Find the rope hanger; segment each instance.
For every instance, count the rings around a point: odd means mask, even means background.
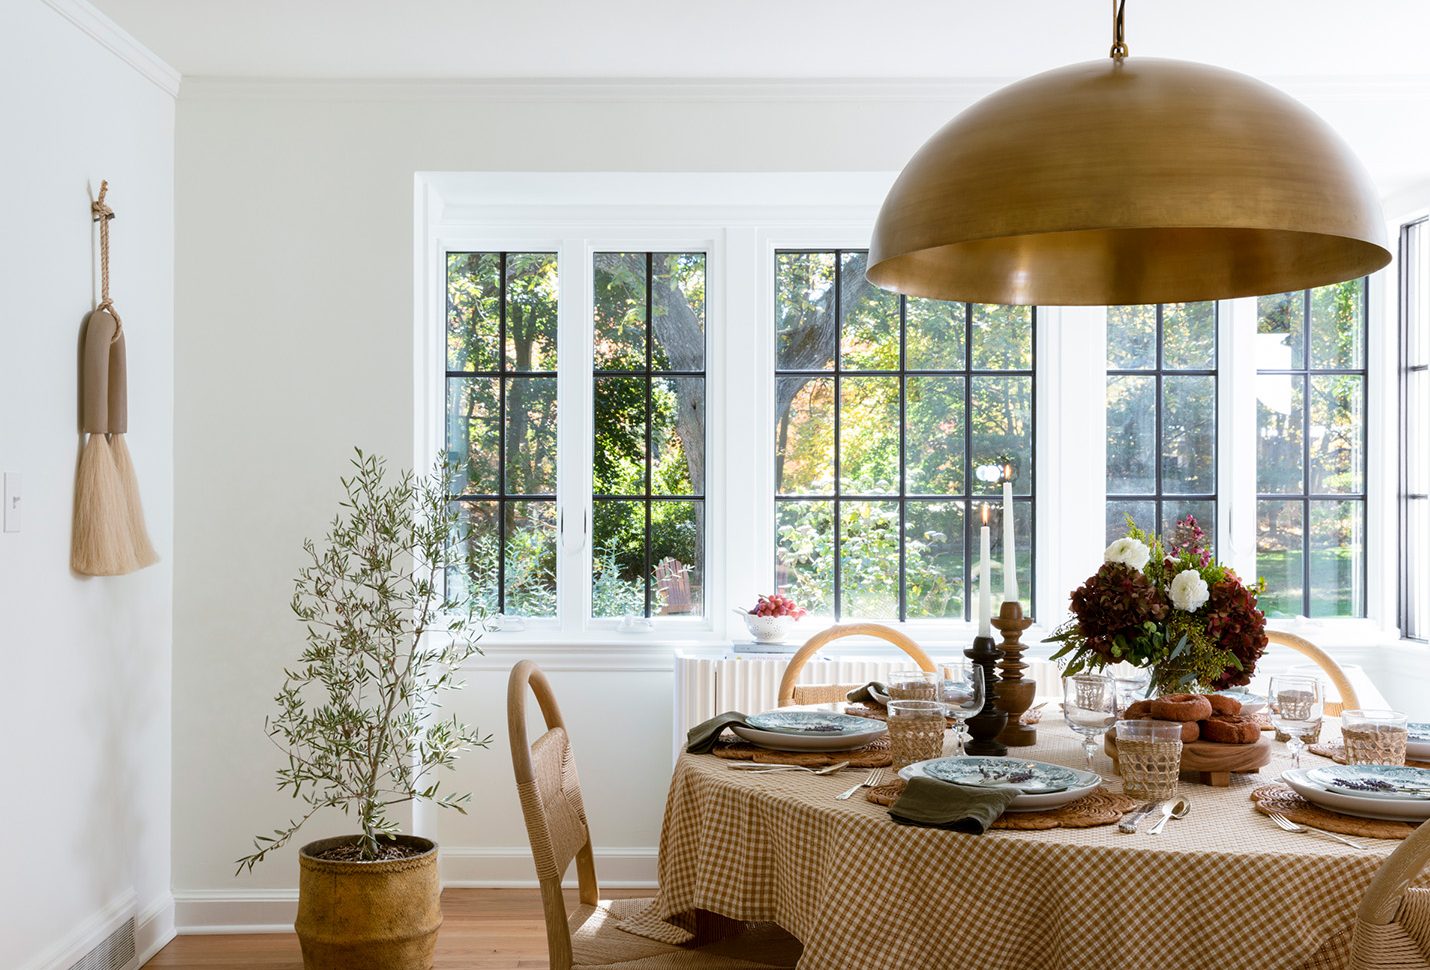
[[[106,310],[114,319],[116,326],[111,342],[117,341],[123,333],[123,324],[110,295],[109,251],[110,247],[109,222],[117,217],[113,210],[105,201],[109,183],[103,179],[97,198],[91,202],[93,220],[100,223],[101,271],[101,300],[96,309]]]

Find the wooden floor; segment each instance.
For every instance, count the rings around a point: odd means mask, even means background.
[[[535,890],[449,889],[442,894],[444,921],[437,944],[435,967],[439,970],[539,970],[548,967],[545,932],[539,895]],[[293,934],[227,935],[194,935],[177,937],[144,966],[148,968],[200,968],[204,970],[303,970],[298,941]],[[629,892],[606,890],[602,898],[653,895],[653,890]],[[567,894],[567,907],[575,907],[575,892]]]

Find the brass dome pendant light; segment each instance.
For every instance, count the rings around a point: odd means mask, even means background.
[[[1391,259],[1376,190],[1356,157],[1330,126],[1298,101],[1259,80],[1214,66],[1167,59],[1129,59],[1123,28],[1124,0],[1113,0],[1114,38],[1110,59],[1069,65],[1009,85],[963,111],[928,140],[907,164],[885,199],[872,234],[867,275],[872,283],[898,292],[937,299],[1000,304],[1114,305],[1205,300],[1276,293],[1347,280],[1381,268]]]

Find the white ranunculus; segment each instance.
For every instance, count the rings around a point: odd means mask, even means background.
[[[1209,598],[1209,586],[1196,569],[1185,569],[1174,577],[1168,588],[1168,594],[1174,607],[1182,611],[1193,612],[1205,604]]]
[[[1127,537],[1114,541],[1106,550],[1104,556],[1105,562],[1125,564],[1136,570],[1141,571],[1146,565],[1150,558],[1150,550],[1147,545],[1135,538]]]

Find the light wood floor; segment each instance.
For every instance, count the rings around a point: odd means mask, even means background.
[[[448,889],[442,895],[444,921],[437,944],[435,968],[439,970],[535,970],[548,967],[545,930],[538,891],[534,890]],[[291,934],[229,935],[197,935],[177,937],[148,963],[145,968],[195,968],[199,970],[302,970],[303,965],[297,937]],[[603,890],[603,898],[653,895],[653,890],[637,891]],[[574,890],[567,895],[568,908],[576,905]]]

